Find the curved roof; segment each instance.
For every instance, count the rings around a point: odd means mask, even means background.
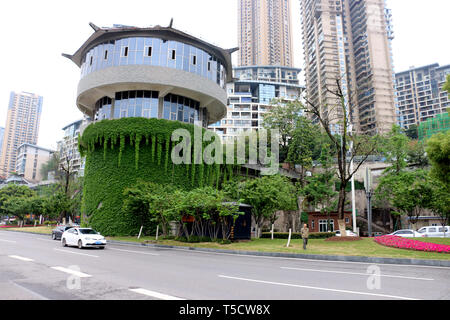
[[[90,22],[90,25],[95,31],[93,35],[72,55],[66,54],[61,54],[65,57],[71,60],[80,68],[82,64],[83,58],[90,49],[105,42],[122,38],[129,37],[149,36],[159,38],[163,40],[168,40],[179,41],[199,48],[215,56],[224,66],[227,72],[227,78],[230,82],[232,79],[232,67],[231,54],[239,49],[237,48],[227,49],[223,49],[208,43],[176,29],[172,28],[171,26],[167,27],[155,26],[156,27],[143,28],[124,26],[109,28],[100,28]]]

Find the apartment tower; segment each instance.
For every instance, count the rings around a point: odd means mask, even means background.
[[[239,66],[274,65],[293,67],[293,50],[291,30],[291,0],[238,0],[238,23],[239,57]]]
[[[37,94],[23,92],[19,93],[11,92],[3,141],[2,151],[0,159],[0,176],[7,178],[11,173],[16,171],[17,154],[19,146],[27,143],[33,145],[37,144],[40,120],[42,109],[43,98]]]
[[[332,93],[337,90],[337,79],[344,95],[348,114],[356,132],[372,134],[387,132],[397,123],[394,77],[391,43],[393,36],[390,10],[386,8],[385,0],[301,0],[302,26],[305,61],[305,66],[307,97],[311,103],[321,106],[323,115],[329,117],[329,122],[336,125],[336,130],[340,130],[338,124],[344,116],[339,99]]]

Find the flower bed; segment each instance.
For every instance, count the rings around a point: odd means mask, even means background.
[[[420,251],[430,252],[445,253],[450,253],[450,245],[445,245],[432,243],[428,243],[412,239],[395,236],[389,235],[385,235],[387,236],[382,236],[374,238],[375,242],[381,245],[403,249],[415,250]]]

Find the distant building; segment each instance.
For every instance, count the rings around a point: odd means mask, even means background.
[[[42,182],[43,178],[40,172],[41,167],[48,162],[53,155],[54,151],[31,144],[26,143],[19,146],[18,151],[16,166],[16,173],[20,176],[24,177],[28,181],[34,183]]]
[[[336,80],[340,80],[340,85],[346,104],[353,107],[348,111],[354,130],[360,133],[376,134],[390,131],[392,127],[397,121],[393,64],[391,42],[394,37],[392,27],[391,12],[386,6],[385,0],[344,0],[338,1],[316,0],[300,0],[304,51],[307,97],[315,106],[320,106],[322,117],[327,118],[336,129],[331,129],[339,132],[344,115],[340,100],[334,93],[337,89]]]
[[[68,125],[63,128],[64,134],[63,139],[57,143],[58,145],[57,149],[60,156],[60,166],[70,167],[73,173],[74,172],[76,176],[84,176],[85,158],[81,158],[78,148],[78,136],[81,135],[83,130],[90,122],[88,118],[84,118],[76,121]]]
[[[448,111],[447,113],[439,114],[433,118],[432,118],[420,123],[418,130],[419,140],[425,140],[431,137],[432,135],[450,130],[450,119]]]
[[[0,156],[1,156],[3,145],[3,141],[5,129],[4,127],[0,127]]]
[[[239,66],[264,65],[279,65],[293,67],[293,53],[291,17],[291,0],[238,0],[238,31],[239,49]]]
[[[294,101],[299,98],[305,87],[299,85],[298,75],[301,70],[295,68],[279,66],[249,66],[233,68],[235,81],[227,86],[228,101],[227,114],[223,119],[209,126],[209,129],[219,135],[224,143],[234,141],[237,137],[243,133],[256,132],[263,127],[263,118],[265,114],[271,107],[271,102],[275,99],[279,99],[283,103]]]
[[[7,120],[4,134],[2,150],[0,158],[0,175],[7,178],[10,174],[16,170],[17,155],[18,147],[26,143],[36,145],[38,140],[38,136],[43,99],[41,96],[31,93],[24,92],[20,93],[11,92],[7,116]]]
[[[416,68],[412,68],[406,71],[396,73],[395,78],[396,82],[398,106],[401,117],[400,120],[400,125],[405,128],[409,128],[412,125],[420,125],[421,123],[433,118],[437,115],[445,113],[450,106],[450,100],[448,92],[442,89],[446,81],[447,74],[450,74],[450,65],[440,66],[438,63]]]

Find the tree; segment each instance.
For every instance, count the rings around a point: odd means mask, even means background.
[[[292,102],[285,103],[280,100],[274,102],[270,109],[264,116],[263,124],[264,128],[269,129],[278,129],[280,134],[280,162],[284,162],[288,155],[289,149],[288,150],[289,142],[291,139],[296,128],[297,124],[302,123],[302,107],[298,103]]]
[[[432,166],[431,171],[432,175],[443,183],[448,186],[450,185],[450,129],[444,133],[439,133],[432,136],[427,142],[426,151]]]
[[[252,215],[256,224],[257,235],[259,238],[259,229],[262,225],[264,221],[268,220],[273,223],[276,219],[276,211],[281,210],[294,210],[296,206],[295,195],[295,188],[288,179],[279,175],[275,175],[244,181],[241,193],[242,201],[252,206]]]
[[[446,90],[450,95],[450,73],[448,76],[447,74],[447,78],[446,82],[443,87],[443,90]]]
[[[405,132],[406,136],[413,140],[417,140],[418,138],[418,126],[415,124],[411,124],[408,129],[405,130]]]
[[[444,228],[450,221],[450,193],[449,187],[445,185],[440,181],[431,177],[430,182],[431,180],[431,185],[432,195],[429,207],[433,213],[440,217],[441,224]]]
[[[407,166],[408,146],[409,141],[408,137],[404,134],[399,126],[394,125],[392,129],[388,134],[383,144],[382,149],[383,153],[386,158],[387,162],[391,163],[392,167],[388,168],[388,170],[393,170],[398,173],[402,170]]]
[[[307,179],[307,183],[305,186],[301,186],[299,191],[302,196],[304,196],[308,204],[320,210],[320,212],[327,215],[328,224],[329,226],[331,212],[336,211],[337,201],[336,197],[338,193],[336,192],[334,187],[336,183],[336,171],[333,165],[332,160],[328,152],[328,147],[323,145],[322,154],[319,160],[319,172],[314,172],[311,177]]]
[[[23,199],[29,198],[35,196],[35,192],[27,186],[21,185],[10,184],[0,190],[0,211],[2,215],[14,216],[18,216],[21,221],[26,213],[23,213],[22,210],[25,210],[25,205]]]
[[[336,78],[336,84],[332,89],[326,88],[327,92],[336,98],[336,105],[328,105],[316,104],[306,98],[306,104],[304,110],[320,123],[323,129],[328,136],[331,142],[331,146],[334,155],[337,159],[337,175],[340,182],[339,186],[338,211],[339,219],[343,220],[344,216],[346,199],[346,187],[352,178],[369,156],[375,153],[379,147],[379,137],[366,134],[359,134],[353,130],[349,130],[351,120],[349,116],[352,112],[353,106],[348,104],[348,97],[343,93],[340,80]],[[351,164],[357,155],[360,161],[352,168]],[[337,135],[336,128],[340,129]]]
[[[412,140],[408,142],[407,155],[407,159],[409,164],[411,165],[415,165],[423,169],[429,165],[429,161],[425,150],[425,145],[423,142],[416,140]]]
[[[394,213],[396,216],[407,215],[411,224],[415,225],[425,209],[430,207],[433,191],[427,171],[420,170],[411,171],[391,172],[381,178],[380,183],[377,189],[376,196],[379,199],[383,199],[389,203],[394,209]]]

